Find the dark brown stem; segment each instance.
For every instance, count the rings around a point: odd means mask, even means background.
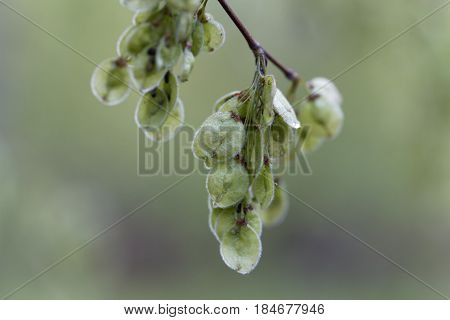
[[[297,81],[297,83],[300,79],[299,74],[293,69],[285,66],[268,52],[267,50],[264,50],[266,56],[269,61],[270,61],[278,68],[283,72],[287,79],[291,80],[292,81]]]
[[[290,91],[295,91],[300,83],[301,79],[298,73],[294,70],[285,66],[271,54],[261,46],[259,42],[255,40],[255,39],[234,11],[228,4],[227,0],[217,0],[230,18],[239,30],[247,42],[250,48],[256,57],[263,55],[268,60],[274,64],[277,68],[281,70],[287,79],[291,80],[293,84]]]

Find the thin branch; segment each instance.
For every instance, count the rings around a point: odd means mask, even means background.
[[[300,81],[300,78],[298,73],[293,69],[285,66],[268,52],[268,51],[264,49],[265,54],[268,60],[270,61],[278,68],[283,72],[287,79],[291,80],[292,81]]]
[[[295,92],[296,89],[301,80],[300,76],[296,71],[291,68],[287,67],[278,60],[271,54],[261,46],[259,42],[253,37],[247,28],[234,11],[228,4],[227,0],[218,0],[218,1],[233,22],[239,30],[247,42],[250,48],[256,57],[262,54],[279,69],[283,72],[287,79],[291,80],[293,83],[291,91]]]

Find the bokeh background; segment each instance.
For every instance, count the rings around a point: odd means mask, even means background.
[[[90,93],[89,82],[94,67],[0,3],[0,297],[6,294],[178,179],[176,175],[145,177],[137,176],[137,131],[133,118],[137,96],[132,97],[123,105],[113,108],[103,107]],[[444,294],[450,295],[450,36],[450,10],[449,6],[335,81],[345,97],[346,125],[340,137],[308,157],[314,174],[287,177],[289,190],[318,210]],[[202,175],[194,174],[132,217],[15,294],[14,299],[425,299],[436,299],[441,297],[300,203],[292,199],[288,219],[279,227],[265,231],[263,257],[255,272],[244,277],[228,269],[219,256],[218,245],[208,229],[207,196]],[[255,35],[266,47],[308,79],[319,75],[331,78],[440,5],[444,0],[348,0],[344,1],[326,0],[229,0]],[[96,62],[114,55],[115,41],[130,23],[132,15],[114,0],[3,0]],[[208,116],[214,101],[225,93],[249,85],[253,71],[253,59],[243,40],[215,1],[211,0],[208,9],[226,28],[228,35],[225,47],[215,55],[201,54],[190,82],[181,87],[188,123],[197,126]],[[288,85],[277,70],[272,69],[283,87]]]

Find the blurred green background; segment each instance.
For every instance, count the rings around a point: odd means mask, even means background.
[[[94,67],[0,3],[0,297],[6,294],[178,179],[174,176],[138,177],[137,172],[137,131],[133,118],[137,96],[116,108],[103,107],[91,94],[89,82]],[[450,8],[446,8],[336,81],[345,98],[346,125],[340,137],[308,157],[313,171],[311,176],[300,175],[287,177],[290,191],[443,293],[450,296],[450,108]],[[218,245],[208,229],[207,196],[202,175],[196,173],[132,217],[13,296],[18,299],[394,299],[435,299],[438,295],[300,203],[292,199],[288,218],[280,227],[265,231],[263,257],[255,272],[244,277],[228,269],[219,256]],[[229,0],[255,35],[266,47],[308,79],[318,76],[332,77],[443,3],[437,0],[349,0],[345,1],[325,0]],[[97,63],[115,54],[115,41],[131,20],[131,14],[115,0],[4,0]],[[211,0],[208,9],[226,28],[228,35],[225,47],[215,55],[201,54],[190,82],[181,87],[188,123],[197,126],[207,117],[215,100],[225,93],[249,85],[253,71],[253,58],[241,37],[215,1]],[[279,72],[273,69],[283,87],[288,85]]]

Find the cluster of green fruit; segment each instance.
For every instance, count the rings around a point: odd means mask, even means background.
[[[113,106],[119,104],[125,100],[133,90],[141,95],[136,112],[135,118],[138,126],[143,130],[148,138],[153,140],[166,141],[173,137],[184,121],[184,106],[178,95],[179,82],[187,81],[192,70],[197,56],[201,51],[214,52],[222,46],[225,40],[225,31],[221,24],[215,21],[213,17],[204,10],[205,2],[200,0],[121,0],[122,5],[135,12],[132,25],[124,31],[117,44],[117,57],[108,59],[98,65],[92,77],[91,85],[94,95],[103,103],[109,106]]]
[[[209,199],[210,216],[209,221],[210,229],[220,243],[220,252],[225,263],[231,268],[242,274],[250,273],[259,262],[262,250],[261,238],[263,226],[274,226],[282,221],[288,211],[288,200],[280,168],[286,165],[300,152],[310,152],[315,150],[326,140],[338,136],[343,124],[342,97],[332,82],[323,78],[316,78],[306,83],[307,99],[297,107],[293,107],[277,86],[274,76],[266,74],[266,54],[262,51],[256,55],[256,71],[251,87],[245,90],[232,92],[219,99],[214,106],[214,114],[208,117],[196,133],[192,146],[194,155],[203,161],[209,172],[206,183]],[[172,139],[185,120],[184,107],[179,95],[179,82],[187,81],[198,54],[202,51],[213,52],[224,44],[225,32],[221,24],[205,11],[207,0],[121,0],[122,5],[135,12],[133,23],[120,38],[117,45],[118,57],[109,59],[101,63],[95,71],[91,83],[94,94],[105,105],[116,105],[125,100],[133,88],[141,94],[135,116],[136,122],[150,140],[163,141]]]
[[[282,221],[288,211],[288,200],[281,174],[272,170],[275,164],[279,166],[291,160],[296,153],[313,151],[326,139],[334,138],[342,128],[343,116],[341,106],[342,98],[335,86],[328,79],[316,78],[307,83],[308,100],[295,109],[277,87],[275,78],[271,75],[266,75],[264,69],[258,66],[252,86],[248,89],[229,93],[217,101],[214,108],[215,112],[205,121],[196,133],[192,146],[195,156],[203,161],[210,170],[206,183],[209,199],[210,216],[209,221],[210,229],[220,243],[220,252],[225,263],[231,268],[242,274],[250,273],[259,262],[262,250],[261,238],[263,226],[274,226]],[[297,116],[302,120],[302,126],[308,130],[300,130],[300,122]]]
[[[283,161],[289,158],[291,145],[296,145],[296,130],[301,127],[293,108],[281,91],[277,88],[275,78],[271,75],[266,75],[258,68],[252,85],[249,89],[230,93],[217,101],[214,114],[207,118],[197,132],[193,142],[193,151],[197,158],[201,159],[210,170],[206,184],[209,195],[210,221],[211,230],[220,243],[220,252],[226,264],[243,275],[252,271],[260,259],[262,248],[261,241],[262,225],[271,226],[279,223],[287,212],[287,198],[282,190],[281,177],[274,175],[271,164],[275,161]]]

